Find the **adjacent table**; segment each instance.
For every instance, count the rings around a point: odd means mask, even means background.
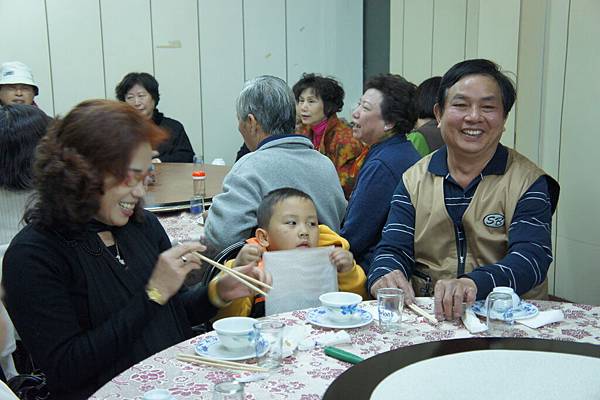
[[[155,163],[156,171],[156,182],[148,187],[148,191],[144,199],[146,204],[145,208],[154,212],[159,212],[180,210],[189,208],[189,201],[193,193],[192,173],[196,165],[191,163]],[[222,192],[222,183],[224,178],[229,171],[231,167],[206,164],[203,164],[201,168],[206,171],[206,198],[209,202],[216,195]]]
[[[175,399],[211,399],[213,384],[251,374],[189,364],[175,360],[176,353],[193,353],[194,344],[206,335],[216,335],[212,332],[176,345],[159,353],[132,367],[115,378],[96,393],[91,399],[141,399],[143,393],[154,388],[168,388]],[[321,348],[308,351],[298,351],[292,356],[284,360],[284,366],[265,380],[249,383],[246,387],[246,399],[295,399],[304,400],[321,399],[333,381],[352,365],[325,356]],[[406,309],[404,316],[403,329],[395,333],[383,333],[375,322],[361,328],[347,330],[352,338],[352,345],[339,346],[366,358],[391,350],[424,343],[476,337],[489,337],[486,333],[471,335],[459,321],[443,322],[435,326]],[[540,310],[559,309],[564,312],[565,321],[534,329],[518,324],[506,329],[503,333],[504,337],[548,339],[562,341],[588,343],[600,346],[600,306],[542,301],[532,301]],[[287,325],[304,323],[309,310],[303,310],[274,316],[279,320],[284,321]],[[432,311],[432,300],[428,298],[419,299],[419,304],[427,310]],[[329,329],[312,327],[311,336],[323,333]],[[452,346],[449,341],[444,346]]]

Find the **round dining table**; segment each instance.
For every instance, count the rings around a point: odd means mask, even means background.
[[[214,384],[252,376],[254,372],[243,372],[189,363],[177,360],[177,353],[193,354],[197,343],[212,336],[216,336],[215,332],[209,332],[166,349],[133,366],[110,381],[93,395],[91,399],[142,399],[144,392],[158,388],[168,389],[174,399],[212,399]],[[245,384],[245,399],[291,399],[306,400],[321,399],[335,380],[353,365],[325,355],[323,348],[316,347],[305,351],[297,350],[283,361],[282,368],[257,380]],[[460,320],[439,322],[436,326],[423,317],[415,314],[409,309],[404,309],[401,330],[394,332],[383,331],[375,320],[367,325],[347,330],[351,342],[337,347],[367,359],[397,349],[414,350],[424,343],[443,342],[445,348],[454,348],[454,339],[491,338],[488,333],[471,334]],[[522,338],[533,338],[551,341],[587,343],[594,345],[589,347],[600,350],[600,306],[548,301],[532,301],[540,311],[561,310],[565,320],[533,329],[521,324],[508,325],[496,336],[510,340]],[[269,317],[283,322],[288,326],[306,324],[310,310],[299,310]],[[426,311],[433,312],[433,302],[431,298],[417,298],[417,304]],[[309,336],[315,337],[334,330],[310,325]],[[377,309],[374,300],[360,304],[366,309]],[[369,375],[369,369],[364,369],[364,374]],[[254,359],[244,361],[251,364]]]

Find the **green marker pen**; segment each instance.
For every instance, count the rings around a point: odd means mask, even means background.
[[[327,346],[329,347],[325,347],[324,351],[326,355],[339,360],[347,362],[353,364],[358,364],[365,359],[354,354],[332,346]]]

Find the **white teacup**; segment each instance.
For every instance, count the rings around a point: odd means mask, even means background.
[[[237,352],[253,348],[254,344],[254,329],[253,325],[258,321],[256,319],[247,317],[231,317],[227,318],[221,319],[213,323],[213,327],[219,338],[220,343],[226,348],[231,351]]]
[[[495,287],[492,292],[493,293],[502,293],[510,295],[512,299],[512,303],[511,308],[514,308],[513,309],[518,307],[521,301],[520,297],[517,295],[511,287],[506,287],[498,286],[500,287]],[[486,298],[485,306],[487,309],[488,303],[487,305],[487,300]]]
[[[341,323],[354,319],[358,314],[359,310],[357,307],[362,300],[361,296],[357,294],[348,292],[330,292],[321,295],[319,299],[321,303],[327,310],[327,316],[331,321]]]

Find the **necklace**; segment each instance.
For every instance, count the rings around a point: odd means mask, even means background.
[[[118,246],[116,239],[116,237],[114,241],[116,251],[116,255],[115,257],[120,264],[124,266],[125,264],[125,260],[121,257]]]

